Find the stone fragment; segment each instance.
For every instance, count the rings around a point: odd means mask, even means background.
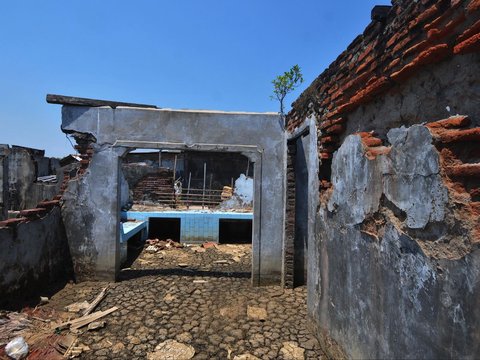
[[[267,313],[266,309],[258,307],[250,306],[248,306],[247,309],[247,314],[248,318],[252,320],[265,321],[267,317]]]
[[[87,329],[91,331],[94,330],[105,327],[106,323],[105,321],[96,321],[91,323],[90,323],[87,328]]]
[[[147,353],[147,360],[188,360],[192,358],[195,354],[195,350],[192,346],[178,342],[179,341],[169,339],[157,345],[154,352]]]
[[[173,301],[176,297],[173,295],[169,293],[167,293],[163,298],[163,299],[165,302],[169,302]]]
[[[304,356],[305,350],[297,345],[297,343],[291,341],[289,342],[285,342],[284,341],[283,346],[280,350],[280,352],[285,360],[304,360]]]
[[[65,307],[65,310],[69,312],[72,312],[77,313],[82,311],[88,308],[90,304],[86,301],[82,301],[84,302],[77,302],[69,305]]]
[[[240,355],[238,355],[233,358],[233,360],[260,360],[259,358],[255,356],[248,353]]]

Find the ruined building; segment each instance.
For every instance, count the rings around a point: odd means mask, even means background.
[[[38,280],[38,265],[46,278],[52,279],[57,261],[73,272],[76,280],[116,280],[122,264],[122,218],[128,198],[128,180],[136,170],[126,169],[133,150],[141,148],[181,152],[232,153],[237,159],[245,159],[253,177],[252,285],[280,284],[287,289],[307,285],[308,322],[325,352],[332,357],[363,358],[474,358],[480,357],[480,145],[480,1],[476,0],[393,0],[391,6],[375,6],[371,23],[325,71],[316,78],[293,104],[285,119],[274,113],[242,113],[163,109],[145,105],[51,97],[50,101],[62,104],[62,130],[75,137],[81,158],[78,171],[66,171],[54,196],[19,212],[16,217],[0,223],[0,239],[9,244],[9,251],[17,257],[1,262],[0,287],[2,293],[19,293]],[[3,178],[2,215],[7,218],[8,148],[0,148]],[[33,259],[22,246],[36,233],[42,234],[32,246],[50,250]],[[144,197],[152,178],[146,178],[134,196]],[[161,170],[139,176],[160,177]],[[188,215],[176,215],[188,224]],[[193,219],[189,228],[199,231]],[[164,175],[173,181],[175,172]]]

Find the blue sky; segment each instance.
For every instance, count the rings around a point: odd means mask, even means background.
[[[112,0],[95,1],[91,0],[45,1],[4,1],[0,13],[0,142],[45,149],[48,156],[62,156],[73,151],[60,128],[62,106],[46,104],[45,97],[47,93],[152,104],[162,107],[177,108],[258,111],[278,111],[278,103],[270,100],[273,78],[297,63],[301,68],[306,82],[286,100],[287,107],[346,47],[370,23],[370,12],[374,5],[390,4],[385,0],[288,1],[284,0],[140,0],[134,1]]]

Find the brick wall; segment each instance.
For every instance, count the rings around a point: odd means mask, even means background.
[[[287,173],[286,177],[287,181],[286,202],[285,234],[284,257],[284,272],[283,279],[285,288],[294,288],[294,261],[295,251],[294,247],[295,233],[295,172],[295,163],[296,143],[294,142],[288,143],[287,162]]]
[[[329,163],[333,154],[338,148],[348,128],[357,127],[362,128],[362,124],[349,124],[349,116],[363,106],[372,102],[388,93],[398,92],[402,85],[434,64],[462,55],[480,52],[480,2],[476,0],[432,0],[404,1],[393,1],[393,6],[385,16],[376,16],[367,28],[348,47],[301,95],[292,105],[292,109],[287,116],[287,130],[291,132],[310,116],[315,116],[320,130],[319,139],[319,159],[322,164],[320,170],[321,183],[323,188],[329,187]],[[420,123],[426,119],[415,119]]]
[[[133,188],[133,198],[134,202],[147,201],[156,202],[166,204],[174,204],[175,200],[173,181],[173,171],[161,168],[156,170],[151,169],[151,173],[143,177]]]

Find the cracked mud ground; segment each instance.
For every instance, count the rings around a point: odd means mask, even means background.
[[[173,248],[153,253],[143,251],[130,267],[121,271],[119,283],[110,283],[107,297],[100,304],[96,310],[104,310],[116,305],[120,309],[105,317],[106,327],[92,331],[87,331],[79,336],[79,343],[89,346],[90,350],[82,353],[81,359],[145,359],[159,343],[171,339],[190,345],[196,350],[193,359],[232,359],[236,356],[248,353],[262,359],[293,359],[283,348],[285,342],[293,342],[304,350],[304,359],[321,359],[322,355],[317,342],[306,327],[306,288],[302,287],[292,290],[283,290],[280,286],[260,287],[253,288],[250,283],[250,245],[219,245],[218,248],[205,249],[197,247],[179,249]],[[54,296],[47,306],[60,310],[72,303],[85,300],[92,301],[106,283],[82,283],[68,285]],[[266,309],[267,314],[264,320],[247,316],[248,306]]]

